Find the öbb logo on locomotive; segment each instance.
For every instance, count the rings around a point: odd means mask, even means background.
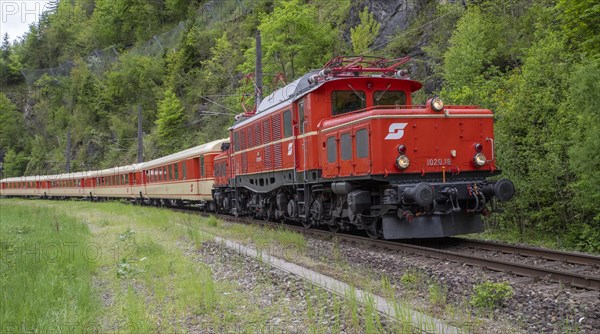
[[[423,105],[413,104],[412,96],[423,84],[409,78],[402,67],[410,58],[336,57],[319,70],[312,71],[266,97],[254,110],[238,115],[229,130],[229,138],[218,140],[151,161],[103,170],[54,175],[15,177],[1,180],[0,195],[63,198],[79,197],[92,200],[122,198],[144,204],[170,206],[195,205],[210,211],[303,225],[307,228],[325,226],[334,231],[362,230],[374,238],[396,239],[441,237],[483,231],[482,216],[493,212],[498,202],[510,200],[515,192],[513,182],[499,177],[501,172],[496,165],[492,111],[475,106],[445,105],[440,97],[433,97]]]
[[[403,137],[404,133],[404,128],[409,124],[407,123],[392,123],[389,127],[389,133],[385,138],[385,140],[395,140],[400,139]]]

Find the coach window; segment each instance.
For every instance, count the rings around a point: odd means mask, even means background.
[[[332,92],[331,98],[332,104],[332,115],[337,115],[357,110],[362,109],[366,107],[365,93],[362,91],[358,91],[350,90],[348,91],[336,91]]]
[[[283,112],[284,132],[284,138],[288,137],[292,135],[292,123],[291,110],[287,110]]]
[[[373,96],[375,105],[394,106],[406,105],[406,95],[404,91],[398,90],[384,90],[382,91],[375,91]]]
[[[174,174],[175,180],[179,180],[179,163],[176,163],[174,166]]]
[[[341,156],[342,160],[346,161],[352,159],[352,142],[351,138],[350,133],[345,133],[341,135]]]
[[[367,129],[361,129],[356,132],[356,144],[357,158],[367,158],[369,154],[368,139],[368,133]]]
[[[186,161],[183,161],[182,164],[182,176],[183,180],[186,180],[187,178],[187,170]]]
[[[336,162],[337,158],[337,145],[335,136],[332,136],[327,138],[327,159],[329,163],[331,163]]]
[[[304,111],[304,100],[302,100],[298,102],[298,108],[299,130],[300,134],[303,134],[305,130],[304,128],[305,124]]]
[[[166,180],[171,181],[173,180],[173,165],[169,165],[168,168],[168,179]]]

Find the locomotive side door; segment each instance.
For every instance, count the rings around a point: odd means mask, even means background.
[[[322,173],[323,177],[328,178],[335,177],[339,174],[338,153],[338,140],[337,131],[329,134],[324,138],[323,147],[323,154],[321,154],[322,159],[321,163],[322,167]]]
[[[352,133],[354,138],[355,148],[354,152],[355,152],[354,160],[355,164],[354,169],[355,175],[362,175],[371,174],[370,143],[370,134],[369,125],[367,124],[365,125],[360,125],[354,128]]]
[[[339,138],[339,176],[354,176],[354,166],[355,164],[353,158],[353,133],[350,129],[340,131]]]

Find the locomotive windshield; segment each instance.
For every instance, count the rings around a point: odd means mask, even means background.
[[[356,110],[362,109],[366,107],[365,95],[364,91],[356,91],[350,90],[348,91],[336,91],[332,92],[331,98],[332,102],[332,114],[337,115]]]
[[[374,92],[374,105],[383,105],[387,106],[398,105],[406,105],[406,95],[404,91],[398,90],[384,90],[382,91],[378,91]]]

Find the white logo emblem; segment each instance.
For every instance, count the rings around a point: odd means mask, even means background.
[[[409,123],[392,123],[389,128],[389,132],[388,134],[385,138],[385,140],[393,140],[400,139],[403,137],[404,133],[404,129],[407,125]]]
[[[292,152],[293,148],[293,144],[291,141],[288,146],[288,148],[287,155],[290,156],[291,156],[293,151]]]

